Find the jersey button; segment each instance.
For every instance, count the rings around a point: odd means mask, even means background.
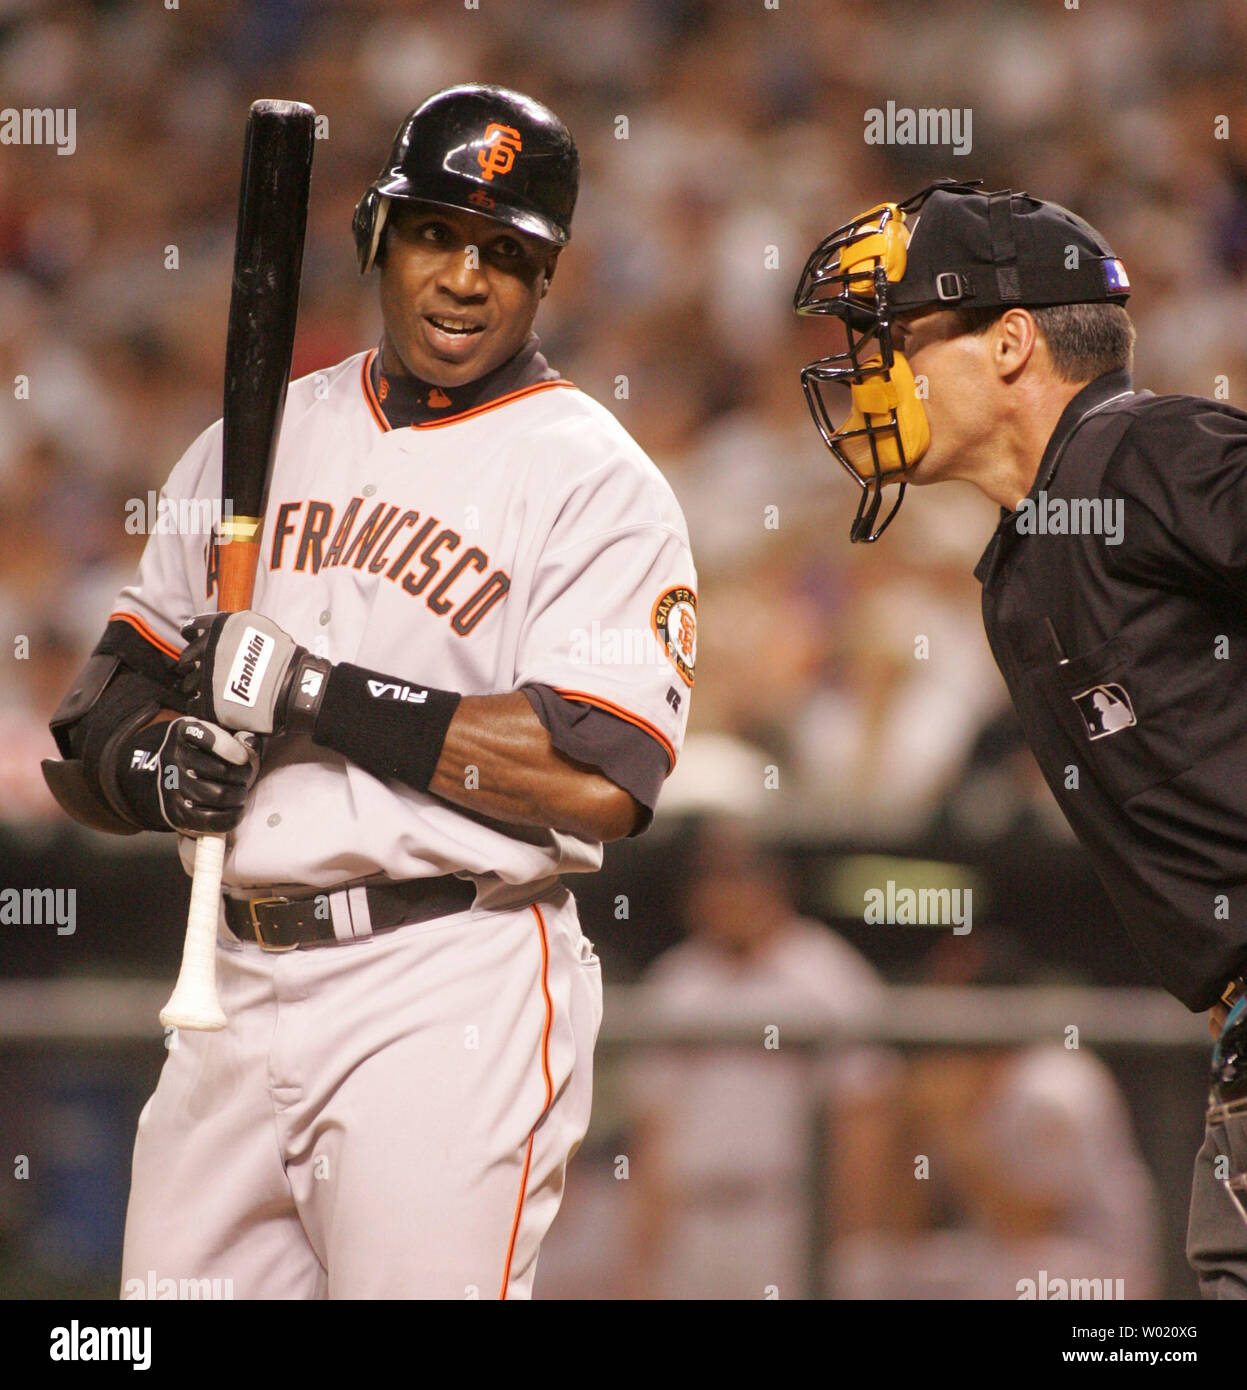
[[[328,625],[331,620],[331,614],[329,610],[323,610],[319,616],[319,624],[323,626]]]
[[[281,818],[279,813],[274,812],[267,817],[267,825],[270,827],[275,827],[280,824]]]

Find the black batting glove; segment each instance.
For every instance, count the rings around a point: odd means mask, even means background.
[[[224,834],[235,828],[242,817],[248,795],[258,775],[260,758],[255,735],[236,736],[218,725],[193,717],[182,717],[171,721],[156,755],[157,792],[161,814],[169,828],[187,834]]]

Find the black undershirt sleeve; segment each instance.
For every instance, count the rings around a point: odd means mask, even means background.
[[[630,835],[639,835],[649,828],[669,766],[666,754],[654,738],[624,720],[592,706],[563,697],[547,686],[536,684],[521,689],[550,735],[554,748],[572,759],[592,766],[632,796],[643,811]]]

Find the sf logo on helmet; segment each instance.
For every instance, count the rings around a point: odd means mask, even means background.
[[[486,128],[483,139],[484,143],[476,155],[486,181],[492,181],[495,175],[508,173],[513,166],[516,153],[522,150],[522,141],[520,132],[514,128],[496,123],[490,123]]]

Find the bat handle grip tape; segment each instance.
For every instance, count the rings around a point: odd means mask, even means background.
[[[172,995],[159,1016],[162,1026],[199,1031],[215,1031],[225,1027],[226,1020],[217,995],[215,974],[216,944],[226,841],[225,835],[203,835],[197,838],[189,914],[180,973]]]

